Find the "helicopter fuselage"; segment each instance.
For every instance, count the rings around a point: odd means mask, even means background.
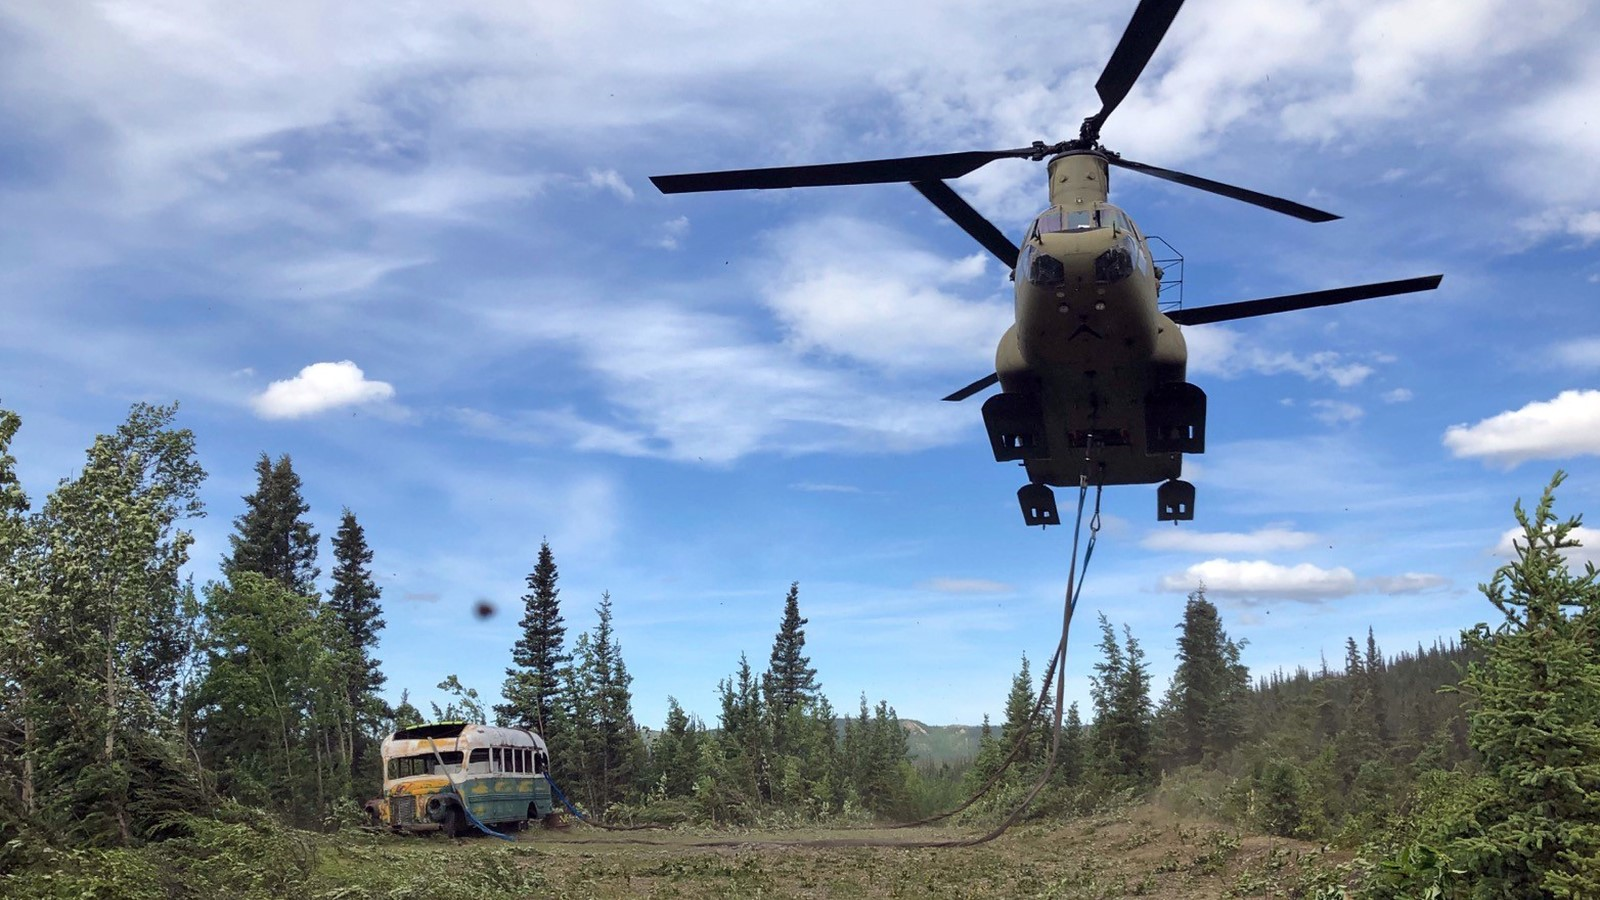
[[[1107,202],[1107,163],[1099,153],[1082,152],[1059,155],[1050,165],[1052,206],[1035,219],[1022,243],[1015,272],[1016,323],[1000,338],[995,367],[1003,392],[1021,397],[1040,412],[1043,443],[1049,455],[1023,459],[1031,483],[1075,486],[1085,474],[1104,484],[1156,483],[1177,477],[1181,471],[1181,453],[1148,453],[1146,399],[1159,385],[1185,380],[1186,348],[1178,326],[1159,311],[1157,300],[1160,278],[1144,236],[1122,210]],[[1092,440],[1094,472],[1085,471]]]

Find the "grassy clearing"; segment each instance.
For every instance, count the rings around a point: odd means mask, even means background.
[[[1103,898],[1143,896],[1192,900],[1233,897],[1338,897],[1331,859],[1305,842],[1249,835],[1146,805],[1126,811],[1064,822],[1025,824],[988,845],[970,848],[918,848],[893,845],[966,836],[955,831],[936,829],[859,831],[804,829],[749,834],[693,831],[610,833],[579,826],[563,831],[530,830],[514,845],[483,838],[461,840],[367,836],[334,840],[319,852],[308,895],[331,897],[408,897],[418,874],[452,872],[511,895],[569,898],[655,897],[666,898],[837,897],[848,898]],[[889,847],[807,846],[808,841],[881,841]]]

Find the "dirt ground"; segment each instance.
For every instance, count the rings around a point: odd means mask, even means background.
[[[757,897],[846,898],[1108,898],[1137,896],[1199,900],[1206,898],[1341,897],[1332,868],[1338,861],[1309,843],[1242,833],[1214,823],[1184,818],[1157,807],[1143,806],[1121,812],[1063,822],[1022,824],[991,843],[975,847],[940,848],[916,847],[915,843],[967,838],[977,832],[953,829],[863,830],[810,829],[743,833],[670,831],[604,832],[577,823],[562,832],[534,828],[520,835],[516,846],[481,837],[446,843],[444,838],[395,839],[420,852],[446,852],[462,865],[495,853],[514,853],[517,865],[538,867],[550,897],[753,898]]]

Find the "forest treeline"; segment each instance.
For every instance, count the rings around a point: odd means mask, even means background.
[[[198,586],[183,576],[192,540],[183,523],[202,514],[193,434],[175,425],[176,408],[139,404],[115,432],[96,438],[81,469],[35,507],[18,484],[8,449],[20,420],[0,409],[0,849],[0,868],[50,867],[48,847],[135,847],[182,841],[252,809],[298,827],[325,829],[352,822],[382,781],[378,744],[393,727],[444,717],[530,726],[550,742],[554,779],[592,813],[638,821],[732,823],[910,818],[951,808],[987,783],[995,786],[962,817],[985,822],[1011,810],[1057,760],[1030,815],[1053,818],[1146,798],[1256,830],[1355,848],[1350,888],[1365,897],[1600,896],[1600,591],[1592,565],[1578,575],[1565,563],[1579,519],[1557,520],[1552,509],[1559,473],[1531,514],[1518,505],[1519,553],[1482,590],[1500,618],[1451,640],[1385,655],[1372,633],[1346,639],[1343,661],[1256,678],[1200,585],[1177,621],[1177,669],[1164,691],[1154,685],[1139,637],[1101,615],[1087,709],[1054,710],[1023,657],[997,726],[986,718],[974,760],[918,765],[892,706],[863,697],[842,717],[826,698],[806,652],[798,584],[790,585],[764,669],[742,655],[718,688],[718,708],[710,725],[670,697],[663,729],[638,728],[609,594],[598,599],[596,627],[567,642],[555,555],[545,542],[527,578],[517,636],[496,704],[448,673],[438,685],[449,701],[422,714],[403,691],[391,707],[376,647],[384,623],[364,528],[350,509],[342,510],[326,593],[319,589],[319,543],[289,457],[262,457],[215,577]]]

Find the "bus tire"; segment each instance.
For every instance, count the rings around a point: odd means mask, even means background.
[[[463,832],[463,818],[461,810],[456,805],[452,804],[446,806],[442,812],[441,821],[441,829],[446,836],[452,838],[460,838]]]

